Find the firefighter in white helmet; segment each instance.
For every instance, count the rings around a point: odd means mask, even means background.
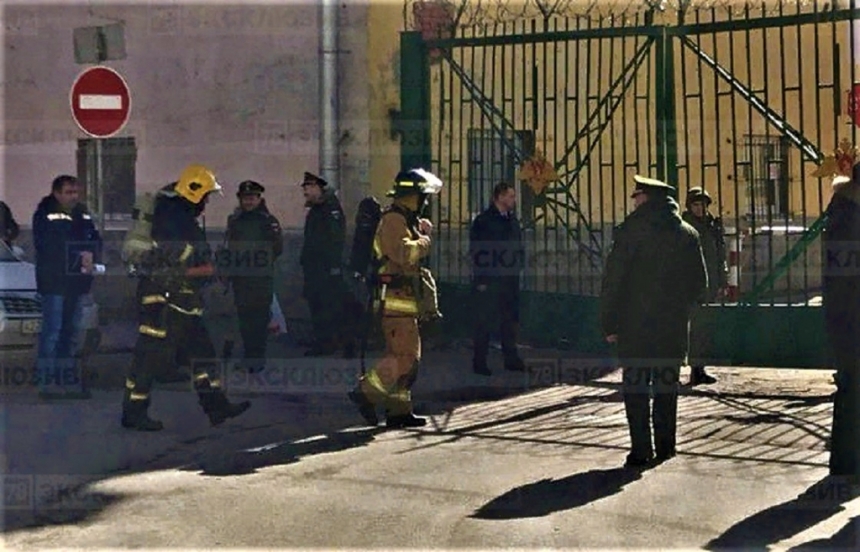
[[[382,312],[382,327],[386,344],[386,355],[370,372],[360,378],[358,386],[349,395],[368,424],[375,427],[378,423],[376,405],[386,408],[386,425],[390,428],[418,427],[426,424],[426,419],[415,416],[412,410],[411,389],[415,381],[421,354],[420,322],[439,317],[436,300],[436,288],[428,269],[422,267],[422,260],[430,253],[432,224],[421,216],[430,195],[439,193],[443,184],[438,177],[422,169],[413,169],[398,173],[393,189],[387,194],[394,201],[383,213],[377,228],[373,245],[376,264],[376,290],[379,308]]]

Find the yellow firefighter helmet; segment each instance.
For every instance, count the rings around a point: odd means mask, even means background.
[[[209,193],[216,192],[221,192],[222,188],[217,181],[213,172],[205,166],[197,164],[193,164],[186,167],[181,174],[175,188],[175,192],[193,204],[199,204]]]

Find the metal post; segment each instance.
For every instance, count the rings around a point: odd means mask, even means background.
[[[98,230],[103,235],[105,228],[105,207],[104,192],[103,169],[102,155],[103,155],[103,139],[95,139],[95,169],[94,186],[96,194],[96,210],[98,217]]]
[[[677,166],[678,162],[674,81],[674,55],[672,37],[667,31],[667,27],[663,27],[661,35],[657,38],[656,49],[656,89],[655,94],[657,119],[657,178],[675,187],[675,198],[679,187]]]
[[[431,142],[429,121],[431,116],[430,111],[430,73],[427,49],[420,32],[412,31],[401,33],[401,115],[402,119],[401,156],[401,168],[405,169],[417,167],[423,167],[430,170]]]
[[[338,112],[338,15],[339,3],[334,0],[323,0],[320,6],[321,31],[320,36],[320,53],[322,62],[320,69],[320,106],[321,126],[320,155],[321,175],[329,184],[333,188],[340,188],[338,140],[339,139]]]

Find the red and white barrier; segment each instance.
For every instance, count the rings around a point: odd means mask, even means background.
[[[728,270],[728,279],[727,300],[730,302],[737,302],[740,297],[739,289],[740,283],[740,256],[744,234],[736,231],[728,235],[728,256],[727,260]]]

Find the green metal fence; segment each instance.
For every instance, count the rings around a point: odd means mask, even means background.
[[[853,2],[836,5],[807,1],[661,11],[653,9],[594,19],[549,17],[458,29],[452,38],[429,38],[413,31],[402,34],[402,112],[407,123],[403,138],[403,163],[431,166],[449,185],[433,209],[439,237],[432,263],[452,312],[450,328],[467,327],[468,313],[461,317],[470,269],[464,258],[472,216],[486,206],[493,185],[502,179],[517,183],[530,263],[524,275],[524,333],[538,343],[564,339],[585,350],[604,351],[596,331],[596,306],[603,264],[611,242],[611,230],[629,211],[632,174],[647,174],[677,185],[682,206],[688,188],[703,185],[715,199],[710,212],[723,218],[730,249],[738,250],[734,284],[742,299],[704,309],[693,330],[711,333],[713,362],[799,367],[825,364],[821,310],[808,304],[821,292],[820,245],[821,215],[830,196],[830,182],[808,176],[843,137],[856,142],[856,128],[850,116],[855,75],[855,21],[860,13]],[[519,169],[540,150],[558,174],[559,180],[536,192],[520,178]]]

